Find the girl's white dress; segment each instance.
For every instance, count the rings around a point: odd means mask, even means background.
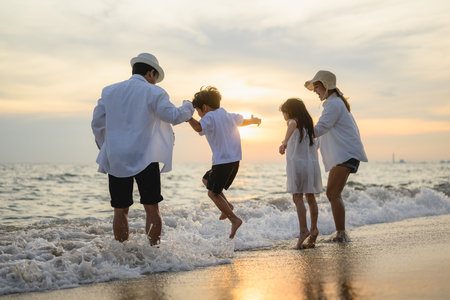
[[[287,174],[287,192],[292,194],[301,193],[320,193],[323,189],[321,177],[321,173],[318,160],[318,146],[316,142],[310,147],[310,141],[306,129],[302,129],[304,134],[302,141],[300,143],[300,132],[297,128],[292,134],[288,142],[286,152],[286,160],[287,164],[286,168]]]

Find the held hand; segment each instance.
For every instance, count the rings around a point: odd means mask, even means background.
[[[285,154],[285,151],[287,147],[288,146],[283,143],[279,148],[279,152],[281,155]]]
[[[252,124],[257,124],[258,128],[261,123],[261,119],[256,117],[254,117],[253,113],[251,116],[251,120],[250,118]]]

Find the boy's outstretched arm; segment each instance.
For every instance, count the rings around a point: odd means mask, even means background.
[[[250,119],[244,119],[242,124],[238,125],[241,126],[246,126],[254,124],[257,124],[259,126],[261,123],[261,119],[253,116],[253,114],[252,114]]]
[[[188,120],[189,123],[193,129],[197,132],[202,132],[202,127],[200,123],[196,120],[193,118],[192,118]]]

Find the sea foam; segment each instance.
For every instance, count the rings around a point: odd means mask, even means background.
[[[112,218],[102,219],[94,218],[42,221],[25,228],[6,226],[0,227],[2,238],[0,245],[0,295],[21,292],[49,290],[74,287],[84,284],[121,279],[137,278],[154,272],[192,270],[197,268],[232,262],[235,252],[264,247],[276,247],[278,241],[292,241],[293,246],[299,231],[297,215],[290,194],[275,194],[261,199],[252,199],[232,201],[236,214],[242,218],[244,222],[233,241],[228,238],[231,227],[229,221],[218,220],[220,213],[211,201],[206,198],[197,205],[172,207],[168,204],[161,204],[161,211],[163,218],[163,231],[160,245],[151,248],[144,232],[145,216],[142,208],[136,204],[130,211],[130,239],[122,244],[114,240],[112,233]],[[351,232],[352,228],[377,223],[386,223],[411,218],[444,214],[450,214],[450,198],[443,193],[429,188],[421,188],[413,192],[407,192],[379,187],[370,187],[364,190],[347,187],[343,193],[346,208],[347,228]],[[329,235],[335,230],[330,206],[324,194],[317,197],[319,212],[318,228],[322,235]]]

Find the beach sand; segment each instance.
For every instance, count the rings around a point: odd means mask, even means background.
[[[81,286],[76,288],[48,292],[5,295],[1,299],[43,299],[47,300],[60,299],[98,299],[118,300],[133,299],[324,299],[450,299],[450,215],[405,220],[400,222],[377,224],[358,228],[350,231],[351,243],[339,244],[320,241],[314,249],[294,250],[295,241],[280,243],[275,248],[236,252],[232,263],[184,272],[169,272],[149,275],[139,279],[118,281]]]

